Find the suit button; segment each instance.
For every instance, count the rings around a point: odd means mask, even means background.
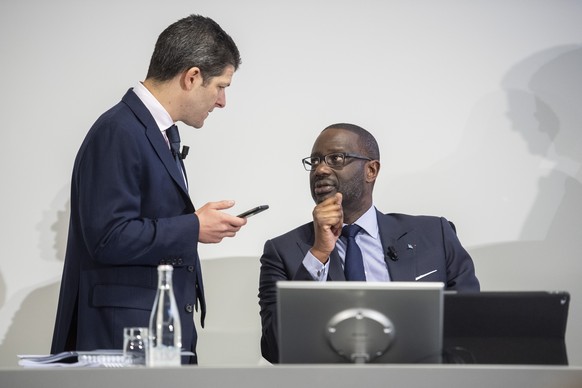
[[[177,260],[177,264],[180,265],[184,264],[183,263],[183,259],[182,258],[178,258]]]
[[[187,267],[187,270],[190,272],[194,272],[195,267],[191,265]]]
[[[193,305],[191,304],[187,304],[185,307],[185,311],[189,313],[192,313],[193,311]]]

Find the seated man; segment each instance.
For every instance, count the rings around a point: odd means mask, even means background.
[[[479,291],[479,284],[471,257],[459,242],[452,224],[442,217],[383,214],[373,206],[373,188],[380,169],[379,150],[376,140],[367,130],[352,124],[334,124],[323,130],[315,142],[310,157],[303,159],[304,166],[310,173],[311,193],[316,205],[313,211],[313,221],[266,242],[261,260],[259,292],[262,326],[261,348],[263,357],[274,364],[278,361],[276,281],[285,280],[343,281],[347,280],[388,281],[420,281],[443,282],[447,290],[470,291]],[[358,247],[356,255],[352,255],[353,250],[347,242],[353,238],[342,236],[342,232],[352,228],[351,224],[356,224],[358,231],[354,237]]]

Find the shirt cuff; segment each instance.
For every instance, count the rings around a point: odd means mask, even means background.
[[[315,281],[326,281],[328,272],[329,264],[329,260],[327,260],[326,264],[322,264],[309,250],[303,260],[303,265],[311,275]]]

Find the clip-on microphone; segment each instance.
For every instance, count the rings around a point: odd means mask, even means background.
[[[182,152],[179,155],[179,157],[183,160],[185,159],[188,154],[189,150],[189,146],[184,145],[182,148]]]
[[[387,252],[388,257],[392,260],[395,261],[399,260],[398,259],[398,255],[394,247],[393,246],[389,246]]]

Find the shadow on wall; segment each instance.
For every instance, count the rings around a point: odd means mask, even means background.
[[[3,308],[6,300],[6,285],[4,279],[1,272],[0,273],[0,310]]]
[[[53,261],[64,262],[67,240],[70,211],[69,186],[65,186],[59,193],[53,202],[50,210],[44,212],[42,220],[38,223],[36,228],[39,234],[39,239],[38,248],[42,259],[48,261]],[[58,205],[62,203],[65,205]]]
[[[522,228],[519,241],[489,245],[471,249],[471,253],[480,263],[487,264],[479,268],[479,275],[485,284],[494,283],[501,289],[567,290],[572,295],[567,334],[568,353],[571,365],[582,365],[582,284],[579,279],[582,272],[582,151],[582,46],[566,46],[555,48],[538,53],[520,63],[508,72],[503,81],[503,86],[506,91],[512,128],[526,141],[530,153],[544,159],[547,172],[537,183],[537,195]],[[503,223],[503,217],[497,221]]]
[[[18,361],[17,354],[48,354],[50,351],[50,344],[52,336],[56,311],[56,301],[58,297],[60,282],[56,282],[47,286],[34,289],[23,301],[19,310],[15,313],[10,326],[0,347],[0,366],[6,367],[12,366],[16,366]]]
[[[374,194],[378,202],[404,192],[407,203],[418,204],[418,208],[441,208],[446,204],[451,220],[456,222],[461,240],[468,231],[483,231],[479,237],[482,246],[467,246],[475,261],[477,273],[483,290],[566,290],[572,294],[567,335],[568,354],[571,365],[582,365],[582,270],[582,100],[582,45],[556,47],[536,53],[513,66],[504,76],[500,89],[486,95],[474,105],[458,148],[446,158],[422,172],[398,177],[391,182],[392,192]]]
[[[16,366],[18,361],[17,354],[49,354],[60,287],[60,280],[46,285],[48,281],[41,285],[33,285],[21,290],[8,300],[4,300],[7,290],[0,273],[0,303],[1,319],[10,322],[10,325],[3,334],[3,340],[0,346],[0,366]],[[41,256],[38,260],[53,262],[60,267],[64,259],[67,236],[69,216],[68,186],[62,189],[52,202],[51,209],[43,213],[43,217],[36,228],[39,233],[39,251]]]

